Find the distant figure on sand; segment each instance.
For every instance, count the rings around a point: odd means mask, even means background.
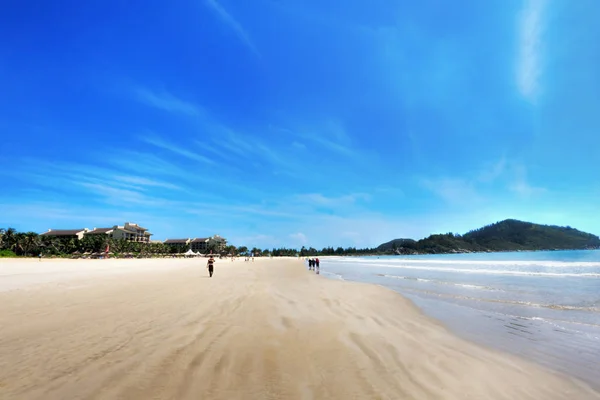
[[[39,259],[40,262],[42,258],[42,253],[39,253],[39,257],[38,255]]]
[[[315,262],[316,266],[316,273],[319,274],[320,270],[320,262],[318,258],[316,258],[314,262]]]
[[[208,273],[209,271],[209,277],[212,277],[214,269],[214,265],[215,261],[213,257],[211,255],[207,263]]]

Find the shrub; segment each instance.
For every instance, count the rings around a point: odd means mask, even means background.
[[[13,251],[9,250],[0,250],[0,258],[5,257],[17,257],[16,255]]]

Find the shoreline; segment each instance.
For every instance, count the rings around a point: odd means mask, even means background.
[[[68,260],[0,263],[0,282],[10,290],[0,291],[0,324],[6,328],[0,346],[0,397],[33,399],[88,398],[206,398],[215,399],[246,398],[425,398],[453,399],[476,398],[555,398],[600,399],[600,395],[586,384],[523,359],[464,340],[452,333],[444,324],[424,314],[414,303],[391,289],[372,284],[330,280],[308,273],[303,262],[294,258],[257,259],[254,263],[241,260],[217,262],[214,278],[207,279],[203,259]]]
[[[480,259],[447,256],[442,258],[428,258],[422,257],[402,260],[387,256],[384,261],[393,264],[379,264],[380,260],[372,259],[356,264],[344,259],[330,259],[322,273],[327,278],[362,282],[380,285],[395,291],[414,302],[425,314],[445,324],[455,335],[483,346],[512,354],[583,381],[599,391],[600,387],[596,377],[600,371],[598,345],[600,327],[596,308],[577,307],[571,304],[582,304],[594,290],[594,277],[580,281],[576,274],[562,281],[553,277],[530,277],[525,274],[515,276],[505,275],[461,273],[472,268],[471,264],[484,264],[491,269],[504,269],[507,264],[513,267],[517,264],[526,271],[549,262],[559,270],[553,270],[557,275],[570,268],[588,263],[597,271],[600,260],[578,253],[577,262],[553,258],[549,252],[539,257],[529,255],[526,259],[518,260],[513,257]],[[558,293],[562,290],[565,296],[557,297],[551,294]],[[544,288],[541,294],[536,287]],[[578,292],[571,292],[576,287]]]

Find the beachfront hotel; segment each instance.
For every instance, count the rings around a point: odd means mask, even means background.
[[[48,237],[56,237],[62,239],[76,239],[80,240],[84,237],[99,235],[103,235],[113,239],[134,242],[149,243],[151,235],[147,228],[144,228],[134,223],[126,222],[123,226],[117,225],[107,228],[95,228],[91,230],[85,228],[79,229],[57,230],[50,229],[39,236]]]
[[[163,242],[164,244],[170,248],[172,252],[180,253],[185,252],[188,248],[190,240],[191,239],[185,238],[187,239],[168,239]]]
[[[154,235],[146,229],[134,223],[127,222],[123,225],[115,225],[111,227],[103,227],[90,229],[86,228],[76,229],[51,229],[39,235],[43,237],[52,237],[63,240],[75,239],[80,240],[86,237],[96,237],[100,236],[117,240],[124,240],[130,242],[149,243],[154,242],[149,239]],[[189,250],[200,253],[213,252],[222,252],[225,248],[228,240],[216,234],[210,237],[198,238],[190,238],[168,239],[162,242],[157,240],[157,243],[163,243],[177,253]]]
[[[111,238],[118,240],[123,240],[137,242],[149,243],[152,235],[147,229],[142,227],[137,224],[127,222],[122,226],[116,225],[110,228],[97,228],[85,233],[85,236],[90,235],[107,235]]]
[[[181,250],[190,250],[202,253],[211,250],[219,252],[223,251],[227,243],[226,239],[218,235],[214,235],[207,238],[195,238],[173,239],[166,239],[163,244],[180,249]]]

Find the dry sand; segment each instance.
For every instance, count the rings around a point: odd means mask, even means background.
[[[411,303],[392,291],[376,286],[327,280],[306,271],[302,261],[286,259],[262,260],[255,262],[217,260],[213,279],[206,278],[205,259],[199,260],[101,260],[51,261],[23,260],[0,261],[0,399],[228,399],[600,399],[600,395],[584,385],[517,358],[474,345],[450,334],[444,327],[421,314]]]

